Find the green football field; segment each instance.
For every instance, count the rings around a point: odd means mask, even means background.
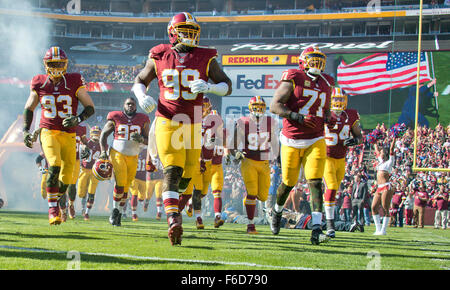
[[[90,221],[84,221],[79,217],[57,226],[49,226],[47,215],[39,213],[0,211],[0,269],[19,270],[63,270],[70,269],[129,270],[134,269],[167,270],[297,270],[309,269],[336,270],[350,269],[354,270],[377,269],[385,270],[394,269],[417,269],[450,270],[450,229],[444,230],[427,227],[423,229],[407,228],[388,228],[388,236],[373,236],[374,226],[367,227],[364,233],[337,232],[337,237],[326,244],[315,246],[310,244],[310,230],[283,229],[278,236],[273,236],[268,225],[257,225],[258,235],[246,235],[246,225],[227,223],[219,229],[214,229],[212,220],[205,220],[205,229],[200,231],[196,229],[192,218],[184,218],[184,232],[182,246],[171,246],[167,237],[167,222],[142,217],[137,223],[125,218],[122,222],[122,227],[112,227],[105,216],[92,217]]]

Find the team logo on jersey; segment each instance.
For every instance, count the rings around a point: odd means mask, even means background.
[[[310,87],[311,86],[311,82],[309,80],[305,80],[304,85],[306,87]]]

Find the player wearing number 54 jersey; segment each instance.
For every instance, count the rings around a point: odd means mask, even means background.
[[[169,227],[168,235],[172,245],[181,244],[182,228],[182,221],[178,206],[179,202],[179,194],[185,191],[198,165],[201,149],[202,102],[204,93],[211,93],[222,96],[231,94],[231,81],[222,70],[216,60],[217,50],[212,48],[199,47],[200,26],[190,13],[183,12],[174,16],[168,24],[168,33],[170,44],[161,44],[151,48],[146,65],[136,78],[132,89],[139,102],[140,106],[148,113],[155,107],[155,102],[151,97],[146,95],[147,86],[157,77],[160,91],[157,107],[155,131],[158,155],[164,168],[163,191],[163,199]],[[209,78],[214,83],[207,83]]]
[[[107,139],[110,134],[114,132],[114,139],[109,152],[109,159],[112,164],[115,179],[115,183],[113,195],[113,209],[109,221],[114,226],[121,226],[121,214],[126,201],[130,185],[136,175],[138,163],[138,156],[141,150],[139,144],[148,144],[149,118],[146,114],[136,113],[136,101],[130,97],[125,100],[123,107],[123,111],[113,111],[107,114],[107,121],[100,135],[100,143],[101,151],[99,159],[108,159],[107,149]]]
[[[84,79],[77,73],[67,73],[68,58],[62,49],[58,47],[51,47],[46,53],[43,60],[46,74],[37,75],[32,79],[30,93],[24,109],[24,119],[23,134],[25,146],[32,148],[34,140],[33,134],[29,132],[33,119],[34,111],[38,104],[41,104],[40,133],[40,140],[42,149],[48,161],[49,166],[46,187],[49,209],[49,225],[56,225],[61,223],[60,211],[58,204],[58,199],[63,196],[72,180],[76,159],[76,136],[75,129],[79,123],[91,116],[94,112],[94,104],[85,87]],[[84,110],[77,117],[78,101],[84,106]]]
[[[363,140],[359,121],[360,119],[357,111],[353,109],[347,109],[347,97],[339,87],[333,88],[331,103],[331,113],[335,118],[337,122],[333,125],[325,125],[325,137],[327,148],[327,158],[325,163],[324,178],[326,188],[324,196],[324,206],[327,223],[327,234],[330,238],[335,236],[334,221],[335,199],[336,193],[345,174],[345,159],[348,146],[359,145]]]
[[[330,111],[331,92],[335,81],[328,75],[323,73],[326,63],[326,56],[316,47],[308,47],[301,54],[299,58],[299,69],[290,69],[283,73],[280,86],[276,91],[270,107],[271,112],[283,118],[283,128],[280,135],[281,147],[282,181],[277,190],[277,200],[274,210],[276,214],[273,217],[271,226],[273,234],[279,234],[282,209],[291,189],[295,186],[299,177],[300,168],[303,167],[305,176],[310,190],[312,202],[312,220],[313,226],[311,240],[312,244],[318,244],[326,238],[320,227],[322,216],[323,195],[322,188],[322,179],[324,171],[326,156],[326,146],[324,138],[324,122],[332,122]]]

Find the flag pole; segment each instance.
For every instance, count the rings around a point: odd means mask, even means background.
[[[435,106],[437,115],[436,118],[437,123],[439,123],[439,114],[438,109],[439,111],[437,96],[435,94],[437,91],[437,87],[436,82],[438,81],[435,81],[433,87],[434,87],[434,91],[433,93],[435,101]],[[431,64],[432,74],[432,78],[435,79],[434,63],[433,58],[433,52],[430,52]]]
[[[415,118],[414,139],[413,162],[413,171],[416,171],[417,146],[418,140],[417,141],[418,122],[419,100],[419,94],[420,74],[420,70],[421,60],[420,55],[421,51],[422,29],[422,18],[423,0],[420,0],[419,17],[419,22],[418,43],[418,47],[417,52],[418,50],[417,61],[417,70],[416,93],[416,97]]]

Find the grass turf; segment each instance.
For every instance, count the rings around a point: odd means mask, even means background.
[[[314,246],[309,241],[311,231],[307,230],[282,229],[278,236],[272,236],[268,225],[257,225],[258,235],[247,235],[245,225],[227,223],[219,229],[213,229],[213,220],[206,219],[204,230],[196,230],[193,219],[184,217],[184,232],[182,246],[171,246],[167,237],[167,225],[165,221],[143,218],[136,222],[126,219],[122,221],[122,227],[112,227],[105,216],[92,217],[90,221],[84,221],[79,217],[57,226],[49,226],[47,215],[38,213],[3,211],[0,214],[0,269],[14,270],[19,269],[64,270],[73,267],[75,259],[79,256],[79,268],[83,270],[100,269],[105,270],[130,269],[173,270],[256,270],[313,269],[339,270],[390,269],[450,269],[450,230],[434,229],[430,227],[419,229],[409,227],[399,228],[388,228],[388,236],[373,236],[374,227],[369,225],[364,233],[337,232],[337,237],[328,243]]]

